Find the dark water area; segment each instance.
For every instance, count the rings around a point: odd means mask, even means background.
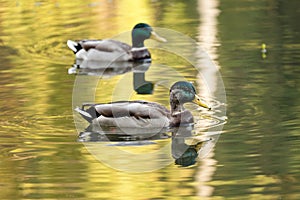
[[[1,118],[0,123],[0,199],[300,199],[300,181],[299,121],[300,111],[299,80],[300,51],[299,2],[295,0],[289,1],[272,0],[258,1],[217,0],[209,1],[152,1],[148,0],[136,1],[74,1],[13,1],[1,0],[0,15],[0,85]],[[185,160],[174,161],[174,155],[189,142],[180,137],[173,141],[169,134],[146,140],[124,139],[118,142],[84,142],[78,135],[88,126],[73,109],[85,101],[105,102],[121,100],[144,100],[157,102],[169,108],[169,84],[180,79],[193,82],[198,93],[215,107],[212,111],[199,109],[193,105],[186,106],[192,111],[196,124],[193,130],[184,128],[182,135],[191,134],[196,141],[204,141],[197,156],[192,149],[188,152],[196,161],[187,167],[177,164]],[[90,76],[88,71],[83,74],[68,74],[74,63],[74,56],[65,43],[68,39],[101,38],[115,38],[130,43],[130,30],[137,22],[147,22],[168,40],[164,47],[172,48],[174,44],[191,47],[179,49],[180,55],[170,52],[154,47],[157,43],[145,42],[152,54],[152,66],[143,66],[138,69],[127,66],[126,70],[109,71],[105,76]],[[134,82],[147,81],[151,90],[150,94],[137,94]],[[205,50],[216,68],[205,68],[207,63],[202,58],[198,46]],[[198,44],[170,34],[162,29],[172,30],[190,38]],[[182,56],[197,58],[193,64]],[[204,76],[208,86],[203,83]]]

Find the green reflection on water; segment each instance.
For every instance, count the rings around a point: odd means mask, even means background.
[[[299,102],[299,89],[295,86],[299,84],[299,72],[298,68],[299,62],[294,59],[295,53],[299,51],[299,34],[292,31],[299,28],[294,20],[295,14],[291,6],[295,6],[296,2],[287,3],[279,1],[265,1],[258,2],[254,5],[249,2],[243,2],[231,1],[226,3],[221,3],[220,8],[223,12],[219,17],[220,39],[223,44],[219,52],[223,78],[227,93],[228,113],[229,119],[227,129],[232,134],[225,134],[222,141],[218,143],[216,158],[225,165],[215,174],[223,182],[213,182],[216,187],[216,195],[223,195],[226,191],[228,197],[244,196],[263,199],[273,199],[277,198],[296,199],[300,197],[296,192],[300,187],[296,183],[299,177],[293,169],[296,164],[295,145],[299,144],[299,139],[293,140],[299,127],[295,121],[299,116],[299,107],[295,102]],[[260,53],[260,46],[263,41],[269,45],[266,59],[262,59]],[[295,48],[290,48],[291,44]]]

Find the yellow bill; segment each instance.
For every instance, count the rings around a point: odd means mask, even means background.
[[[211,107],[210,107],[202,101],[201,100],[199,96],[197,95],[195,95],[195,97],[193,101],[194,103],[202,107],[207,108],[210,110],[211,110]]]
[[[156,40],[160,42],[166,42],[168,41],[164,38],[158,35],[156,32],[152,31],[151,30],[151,34],[150,38]]]

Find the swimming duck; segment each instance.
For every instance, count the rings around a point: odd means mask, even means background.
[[[121,101],[104,104],[83,104],[81,109],[77,107],[75,110],[85,119],[92,124],[98,124],[102,127],[110,127],[108,126],[123,127],[149,128],[166,127],[176,127],[193,123],[193,117],[190,111],[186,110],[183,105],[188,102],[192,102],[202,107],[210,109],[210,107],[200,100],[193,85],[190,82],[180,81],[172,85],[170,89],[170,105],[171,109],[170,111],[163,106],[157,103],[145,101]]]
[[[77,42],[70,40],[67,41],[67,46],[73,51],[76,56],[76,59],[94,60],[105,61],[111,61],[115,62],[120,61],[135,61],[147,59],[151,58],[150,52],[148,50],[144,45],[144,40],[151,38],[161,42],[166,42],[166,39],[160,36],[153,31],[152,27],[145,23],[139,23],[134,26],[131,33],[132,35],[132,46],[122,42],[114,40],[109,39],[99,40],[82,40]]]

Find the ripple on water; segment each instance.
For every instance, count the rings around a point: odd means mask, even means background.
[[[222,130],[223,125],[225,124],[227,119],[226,112],[226,104],[219,101],[215,99],[206,97],[201,97],[203,101],[207,103],[211,108],[210,110],[204,109],[199,107],[195,110],[193,112],[195,124],[195,129],[199,131],[203,131],[212,129],[217,130]],[[196,114],[195,111],[199,111]]]

